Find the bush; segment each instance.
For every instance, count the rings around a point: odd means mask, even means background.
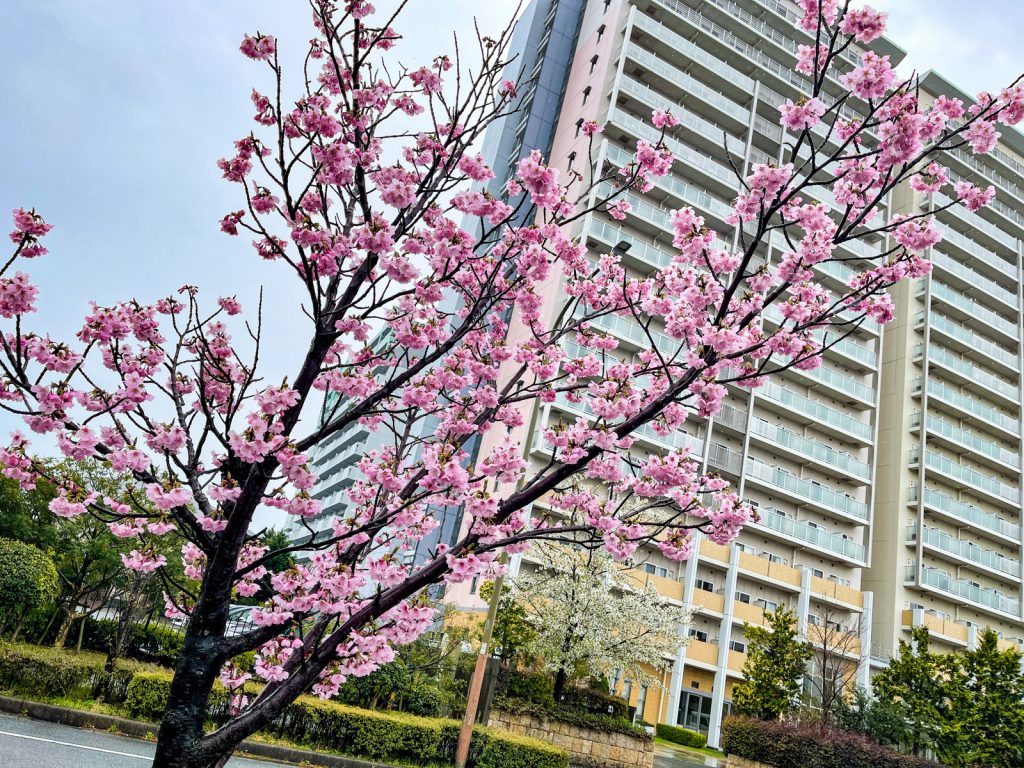
[[[104,671],[105,655],[93,653],[69,653],[63,650],[20,644],[0,644],[0,685],[5,690],[15,694],[45,698],[62,697],[101,698],[110,703],[119,704],[124,701],[130,681],[136,674],[148,668],[136,662],[119,661],[111,673]]]
[[[549,705],[553,703],[553,694],[554,688],[553,681],[546,675],[542,673],[522,673],[513,671],[509,675],[505,685],[504,695],[511,698],[521,699],[544,705]]]
[[[587,689],[566,689],[560,704],[566,707],[577,709],[587,712],[619,718],[628,718],[628,705],[626,701],[618,696]]]
[[[133,624],[125,648],[124,655],[128,658],[169,667],[174,666],[180,653],[183,642],[183,635],[181,631],[168,627]],[[83,636],[83,648],[103,653],[107,653],[112,645],[117,632],[117,621],[110,619],[95,619],[87,616]],[[74,645],[77,641],[74,633],[70,633],[66,645]]]
[[[311,749],[332,750],[374,760],[419,763],[453,763],[460,722],[437,718],[425,718],[403,713],[374,711],[303,697],[287,708],[284,714],[268,730],[276,735]],[[474,731],[470,754],[470,765],[476,768],[567,768],[568,763],[565,751],[537,740],[513,735],[478,726]],[[159,672],[136,674],[129,686],[124,708],[133,716],[154,720],[162,715],[169,694],[170,675]],[[211,700],[210,719],[216,723],[227,716],[227,692],[217,685]]]
[[[443,691],[433,683],[421,682],[420,684],[414,685],[403,693],[400,709],[414,715],[432,717],[440,716],[445,705],[447,697]]]
[[[618,717],[590,712],[578,709],[555,705],[541,705],[521,699],[514,699],[506,697],[496,697],[493,707],[517,714],[527,714],[546,719],[551,719],[591,729],[621,733],[646,739],[651,737],[644,729],[635,725],[626,717]]]
[[[722,749],[727,753],[769,764],[778,768],[939,768],[939,764],[919,757],[900,753],[874,743],[862,735],[832,728],[808,725],[794,722],[764,721],[743,717],[729,717],[722,724]]]
[[[52,560],[40,549],[18,541],[0,538],[0,625],[22,621],[26,615],[47,610],[53,605],[58,593],[58,575]]]
[[[664,740],[690,747],[701,748],[706,746],[707,739],[705,735],[691,730],[666,724],[658,724],[656,727],[656,736]]]

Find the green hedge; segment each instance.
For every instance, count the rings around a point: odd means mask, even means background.
[[[332,750],[363,758],[421,763],[453,763],[460,723],[453,720],[419,717],[403,713],[365,710],[341,704],[303,697],[287,709],[268,731],[302,746],[313,749]],[[568,768],[567,756],[564,751],[544,742],[476,726],[471,746],[470,765],[476,768]],[[155,720],[160,717],[169,692],[170,676],[162,673],[142,673],[135,676],[128,687],[125,708],[131,716]],[[226,692],[218,686],[210,705],[211,719],[217,722],[226,716]]]
[[[777,721],[764,721],[743,717],[729,717],[722,724],[722,749],[727,753],[762,762],[778,768],[939,768],[939,764],[922,758],[893,751],[867,739],[863,735],[817,725]]]
[[[511,698],[527,700],[540,704],[549,705],[553,703],[553,695],[554,687],[553,682],[548,675],[541,673],[525,673],[514,671],[509,674],[504,687],[504,695]]]
[[[563,706],[577,709],[599,715],[606,715],[617,718],[628,718],[628,704],[623,698],[610,694],[588,689],[576,688],[571,688],[564,691],[563,697],[560,703]]]
[[[668,741],[690,747],[701,748],[706,746],[707,739],[705,735],[691,730],[666,724],[658,724],[656,727],[656,736]]]
[[[527,714],[542,718],[555,720],[591,729],[621,733],[646,739],[651,737],[644,729],[633,724],[626,718],[594,713],[568,707],[552,705],[546,706],[524,700],[496,696],[493,707],[517,714]]]
[[[22,644],[0,643],[0,688],[8,692],[25,696],[101,698],[109,703],[120,704],[125,700],[130,682],[135,675],[152,668],[138,662],[119,660],[111,673],[104,671],[105,655],[93,653],[69,653],[63,650]]]

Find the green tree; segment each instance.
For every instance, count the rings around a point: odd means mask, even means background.
[[[839,697],[835,702],[832,719],[834,725],[844,730],[863,733],[880,744],[899,747],[904,737],[906,727],[898,707],[889,702],[872,698],[864,688],[857,687],[850,697]]]
[[[45,611],[52,606],[58,592],[58,578],[56,569],[48,556],[36,547],[9,539],[0,539],[0,631],[13,626],[13,639],[17,639],[24,621],[32,614]]]
[[[766,720],[776,719],[795,710],[799,705],[802,678],[812,653],[810,646],[799,639],[795,613],[780,605],[773,611],[764,613],[765,627],[744,623],[744,634],[747,640],[747,656],[743,669],[745,680],[733,688],[733,712],[751,716]]]
[[[911,629],[911,641],[899,640],[899,654],[873,680],[873,690],[876,698],[894,708],[899,714],[899,721],[905,725],[899,737],[899,742],[916,754],[922,754],[930,749],[941,751],[943,739],[948,738],[949,704],[946,691],[957,686],[950,684],[949,674],[956,671],[949,663],[945,656],[931,651],[928,628],[922,626]]]
[[[1024,764],[1024,674],[1021,669],[1022,655],[1015,647],[1000,651],[996,632],[989,628],[982,633],[975,649],[951,656],[947,661],[948,694],[950,705],[947,710],[949,717],[942,730],[940,757],[944,763],[954,766],[983,766],[995,768],[1018,768]]]
[[[536,637],[536,632],[530,622],[526,609],[515,597],[512,591],[507,585],[503,585],[495,621],[492,642],[492,654],[496,656],[507,666],[515,663],[527,655],[528,649]],[[480,588],[480,597],[489,602],[492,596],[494,583],[489,581],[483,583]]]

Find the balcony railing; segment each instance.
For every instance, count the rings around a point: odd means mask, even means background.
[[[938,490],[926,487],[924,494],[924,504],[947,514],[971,526],[982,528],[1010,539],[1019,540],[1021,529],[1019,525],[1005,520],[998,516],[966,502],[959,501]],[[915,503],[918,499],[918,486],[910,487],[908,494],[908,501]]]
[[[920,571],[921,583],[978,605],[1013,615],[1019,615],[1020,605],[1019,601],[988,588],[981,587],[966,580],[958,579],[943,571],[929,566],[921,566]],[[906,566],[906,581],[913,582],[918,569],[917,563]]]
[[[1013,434],[1020,434],[1019,420],[994,407],[986,405],[968,396],[939,380],[930,377],[928,381],[928,395],[971,415],[975,416]],[[921,378],[915,378],[912,384],[912,391],[916,393],[921,390]]]
[[[971,316],[978,319],[1008,335],[1015,339],[1019,338],[1019,330],[1017,324],[1006,319],[991,310],[984,307],[978,302],[942,283],[933,279],[931,285],[932,295],[947,303],[960,309]]]
[[[1010,465],[1016,468],[1020,468],[1020,455],[1003,447],[997,443],[982,438],[933,413],[929,413],[926,420],[927,427],[930,431],[943,436],[981,454]],[[911,417],[912,427],[920,427],[921,417],[920,412],[914,412]]]
[[[937,344],[931,344],[929,351],[929,359],[950,369],[964,376],[967,380],[975,382],[988,389],[998,393],[1011,400],[1019,403],[1019,389],[1017,385],[1006,381],[972,363],[958,354],[944,348]],[[924,345],[917,345],[915,352],[919,357],[924,351]]]
[[[797,540],[862,563],[866,561],[866,547],[851,539],[803,521],[794,520],[763,506],[760,510],[760,521],[756,524]]]
[[[1015,504],[1019,504],[1019,489],[980,472],[966,465],[960,464],[947,457],[925,449],[925,466],[929,468],[943,473],[956,480]],[[909,460],[910,464],[916,464],[919,459],[920,449],[914,448],[909,453]]]
[[[866,480],[870,475],[870,468],[868,464],[848,454],[836,450],[820,442],[803,437],[785,428],[771,424],[764,419],[755,418],[750,425],[751,432],[781,446],[786,447],[826,465],[837,468]]]
[[[1008,558],[997,552],[983,548],[974,542],[957,539],[945,531],[933,527],[923,526],[922,543],[926,544],[965,560],[1016,577],[1020,576],[1020,562],[1012,558]],[[915,542],[917,538],[917,523],[911,523],[907,530],[908,542]]]
[[[757,390],[759,395],[780,404],[793,408],[808,417],[821,423],[829,425],[854,435],[869,443],[872,439],[872,429],[871,425],[861,421],[846,413],[839,411],[819,402],[815,401],[784,388],[774,381],[768,381]]]
[[[865,521],[868,519],[868,505],[848,495],[811,481],[799,478],[782,469],[770,466],[756,459],[747,460],[746,470],[747,474],[781,489],[814,502],[819,505]]]
[[[1018,305],[1017,296],[996,283],[982,276],[975,271],[963,265],[940,250],[932,249],[931,260],[936,267],[948,273],[956,276],[992,297],[1015,309]]]
[[[930,326],[960,341],[971,348],[975,349],[1004,364],[1014,368],[1018,367],[1018,356],[995,343],[981,336],[962,324],[933,311],[929,318]],[[918,315],[918,321],[923,320],[923,312]]]

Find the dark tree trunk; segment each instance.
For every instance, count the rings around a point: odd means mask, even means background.
[[[159,729],[153,768],[213,768],[231,753],[211,755],[202,747],[203,731],[210,696],[220,665],[214,642],[189,630],[186,635],[170,689],[167,705]]]
[[[560,702],[566,684],[567,676],[564,668],[560,668],[557,672],[555,677],[553,695],[555,703]]]

